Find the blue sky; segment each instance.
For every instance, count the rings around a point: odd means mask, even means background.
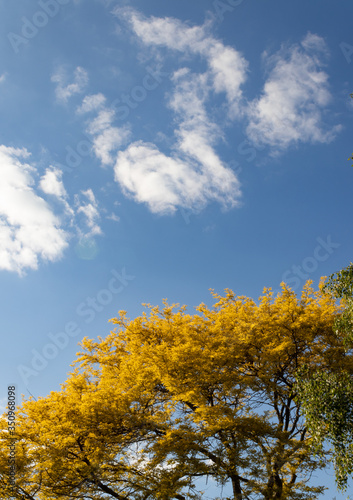
[[[351,32],[353,5],[343,0],[298,2],[239,0],[162,0],[98,1],[57,0],[0,2],[0,136],[0,281],[2,345],[1,379],[4,398],[8,383],[16,383],[19,394],[41,396],[61,388],[82,338],[108,334],[108,320],[123,308],[131,318],[142,313],[142,303],[160,304],[163,298],[193,307],[202,302],[211,304],[210,287],[221,293],[226,288],[257,298],[265,286],[277,290],[284,280],[298,292],[308,278],[315,281],[349,264],[352,259],[352,167],[348,159],[352,152],[353,38]],[[324,498],[334,498],[333,487]]]

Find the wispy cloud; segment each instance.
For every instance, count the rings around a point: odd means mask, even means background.
[[[174,111],[179,125],[175,132],[175,142],[173,155],[169,156],[160,151],[155,145],[138,141],[133,143],[124,151],[119,152],[115,167],[115,177],[126,195],[133,197],[136,201],[146,203],[152,212],[161,213],[173,213],[178,207],[189,208],[204,206],[210,201],[217,201],[225,207],[236,206],[240,197],[240,185],[235,175],[220,159],[215,151],[214,146],[222,135],[220,129],[208,117],[204,105],[208,92],[206,75],[197,75],[183,70],[175,75],[176,86],[169,104]]]
[[[106,218],[115,222],[119,222],[120,221],[120,217],[118,215],[113,212],[111,214],[106,217]]]
[[[106,100],[105,96],[103,94],[99,93],[98,94],[90,95],[85,96],[82,102],[81,106],[78,107],[77,111],[80,115],[80,113],[85,113],[98,110],[105,104]]]
[[[93,148],[96,155],[101,161],[103,165],[110,165],[114,163],[114,158],[112,153],[117,151],[123,144],[125,144],[130,134],[129,129],[122,127],[115,127],[109,126],[105,129],[93,139]]]
[[[321,37],[309,33],[300,44],[283,49],[278,53],[272,56],[264,55],[270,70],[262,95],[251,103],[248,110],[249,122],[246,133],[255,144],[265,144],[271,146],[274,151],[281,151],[298,142],[324,143],[333,140],[341,126],[335,126],[330,128],[325,125],[323,118],[323,109],[329,104],[331,97],[329,90],[327,73],[322,69],[328,52],[325,42]]]
[[[57,168],[48,168],[45,172],[40,181],[39,186],[42,191],[47,194],[52,195],[60,199],[68,197],[66,191],[62,181],[62,172]]]
[[[189,68],[181,67],[175,71],[172,77],[173,89],[168,100],[168,105],[174,113],[177,126],[174,133],[174,143],[171,155],[165,154],[154,144],[137,141],[130,144],[126,150],[118,153],[115,169],[115,178],[122,188],[124,193],[139,202],[146,203],[151,211],[158,213],[173,213],[178,207],[189,208],[204,206],[211,201],[217,201],[224,207],[237,206],[241,194],[239,181],[233,171],[222,162],[214,148],[223,137],[220,127],[212,121],[207,110],[207,105],[212,92],[225,94],[228,108],[232,117],[240,115],[242,95],[241,86],[246,78],[247,64],[243,57],[234,49],[226,46],[208,34],[207,26],[191,27],[175,19],[145,18],[132,9],[116,9],[115,14],[124,17],[140,40],[147,46],[165,47],[173,51],[188,52],[191,56],[200,55],[208,62],[206,73],[193,73]]]
[[[97,116],[89,122],[88,131],[91,135],[98,134],[110,127],[114,119],[115,112],[111,109],[104,109],[99,112]]]
[[[120,147],[126,143],[130,135],[130,131],[128,126],[118,127],[113,126],[115,115],[115,111],[104,106],[106,99],[102,93],[90,96],[86,96],[81,105],[77,110],[78,114],[89,113],[93,111],[97,112],[96,116],[87,120],[87,132],[92,136],[93,150],[97,158],[101,161],[102,165],[112,165],[117,151]]]
[[[68,199],[68,195],[65,188],[62,179],[63,173],[60,169],[50,166],[52,167],[47,168],[44,174],[41,178],[39,184],[39,188],[46,194],[50,196],[54,197],[63,205],[65,214],[69,218],[71,225],[74,225],[75,213],[73,209],[70,205]]]
[[[140,40],[146,45],[163,47],[186,54],[200,55],[205,58],[208,64],[210,78],[215,92],[225,92],[230,106],[229,110],[234,115],[240,112],[239,104],[242,97],[241,87],[247,77],[248,64],[244,57],[235,49],[225,45],[210,34],[210,25],[206,24],[202,26],[190,26],[177,19],[171,18],[160,18],[154,17],[146,18],[140,13],[130,8],[119,8],[114,11],[117,16],[126,20]]]
[[[7,75],[6,73],[2,73],[4,74],[0,75],[0,84],[4,82],[5,82]]]
[[[241,53],[213,36],[210,22],[200,26],[193,26],[174,18],[146,17],[128,6],[114,9],[114,14],[125,21],[137,38],[147,50],[155,49],[160,59],[171,53],[180,54],[179,62],[170,77],[171,88],[167,95],[166,105],[172,111],[175,127],[169,151],[162,150],[156,144],[135,138],[131,143],[131,125],[120,127],[114,126],[115,110],[107,106],[105,95],[98,93],[85,96],[76,111],[80,115],[85,115],[86,132],[92,136],[92,151],[103,165],[113,165],[115,178],[125,195],[140,203],[145,203],[152,212],[164,214],[173,213],[179,208],[198,209],[215,200],[226,208],[239,205],[241,196],[240,183],[235,173],[220,157],[218,147],[224,138],[221,126],[212,117],[217,115],[212,107],[213,99],[217,93],[217,107],[222,103],[226,120],[241,120],[251,141],[257,145],[269,145],[274,155],[299,142],[326,142],[332,140],[341,126],[328,128],[324,123],[324,112],[330,102],[331,96],[324,66],[328,53],[324,39],[310,32],[299,44],[283,48],[275,55],[264,54],[268,75],[262,94],[251,102],[247,102],[242,93],[248,74],[248,63]],[[75,93],[82,92],[88,80],[86,72],[77,67],[73,83],[68,84],[62,69],[52,78],[57,84],[57,97],[64,101]],[[85,214],[90,231],[100,234],[98,205],[92,202],[81,205],[76,199],[77,213]],[[204,72],[196,73],[191,69],[200,57],[204,62]]]
[[[88,83],[88,75],[85,69],[81,67],[77,67],[74,72],[73,82],[68,84],[68,79],[67,74],[64,67],[60,67],[51,77],[51,81],[56,84],[55,94],[58,100],[63,102],[67,102],[69,98],[76,94],[82,93]]]
[[[24,149],[17,149],[0,145],[0,160],[2,171],[2,181],[0,185],[0,269],[16,272],[21,275],[28,269],[37,269],[39,260],[55,261],[61,257],[68,244],[68,235],[61,227],[61,221],[52,211],[47,202],[36,193],[33,187],[34,183],[33,173],[35,169],[24,161],[31,155]]]
[[[80,224],[79,234],[80,238],[88,238],[97,235],[102,234],[102,231],[99,225],[99,221],[101,217],[99,212],[98,203],[91,188],[86,190],[82,190],[79,194],[75,195],[75,199],[76,211],[77,214],[82,214],[84,218],[84,223],[87,229],[86,230],[82,230],[83,224]]]

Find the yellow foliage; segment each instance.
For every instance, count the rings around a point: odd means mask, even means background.
[[[97,340],[83,339],[74,370],[60,391],[38,400],[25,401],[18,413],[19,442],[23,448],[18,470],[18,498],[48,499],[61,498],[83,498],[156,499],[193,498],[192,485],[196,476],[211,476],[222,484],[229,481],[237,500],[256,493],[264,498],[295,499],[300,491],[304,498],[312,498],[316,490],[305,486],[305,475],[324,465],[324,461],[312,457],[309,448],[310,441],[293,392],[296,370],[305,363],[314,367],[353,370],[352,359],[344,350],[342,342],[333,332],[332,325],[341,308],[320,290],[314,291],[308,281],[300,298],[283,283],[281,294],[274,298],[270,289],[265,289],[258,302],[226,290],[224,297],[213,293],[215,304],[210,308],[202,303],[192,315],[183,307],[164,302],[162,307],[148,307],[142,316],[130,321],[123,310],[112,322],[116,327],[108,336]],[[1,497],[6,498],[6,460],[1,456]],[[1,440],[7,440],[5,430]]]

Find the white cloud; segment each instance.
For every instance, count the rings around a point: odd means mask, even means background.
[[[66,73],[63,67],[61,67],[52,75],[51,80],[52,82],[56,83],[56,87],[55,91],[57,99],[60,101],[67,102],[68,99],[75,94],[82,93],[84,89],[88,83],[88,75],[85,69],[81,67],[77,67],[74,72],[74,79],[72,83],[67,84],[67,78]]]
[[[241,111],[240,106],[240,101],[242,97],[241,85],[245,82],[248,65],[244,58],[235,50],[229,47],[225,47],[219,42],[215,42],[210,48],[208,52],[209,56],[209,62],[210,68],[213,74],[214,88],[216,92],[225,92],[228,100],[231,105],[230,113],[233,117]]]
[[[113,122],[115,113],[114,110],[108,109],[104,108],[106,109],[101,110],[97,116],[97,117],[92,120],[91,121],[88,128],[88,132],[93,135],[101,132],[109,127],[112,123]]]
[[[241,195],[240,184],[236,175],[221,159],[216,150],[217,144],[224,139],[221,128],[210,117],[211,99],[215,93],[224,95],[224,105],[230,119],[244,118],[248,119],[247,134],[256,145],[270,145],[276,152],[284,149],[297,142],[325,142],[333,139],[339,128],[325,129],[322,118],[324,109],[329,103],[331,96],[328,88],[327,75],[322,67],[328,52],[324,40],[317,35],[309,33],[300,44],[282,50],[272,57],[266,56],[269,76],[265,84],[262,95],[248,105],[243,98],[242,89],[247,77],[248,63],[240,53],[232,47],[227,46],[210,34],[210,25],[191,26],[179,20],[170,18],[144,17],[133,9],[120,7],[114,10],[116,15],[126,20],[134,33],[145,46],[162,48],[181,53],[182,65],[171,76],[172,89],[169,93],[167,104],[174,114],[174,140],[169,154],[162,151],[154,144],[140,140],[135,140],[123,150],[118,151],[129,140],[130,132],[128,127],[114,127],[115,111],[107,107],[105,97],[102,93],[85,96],[77,112],[82,114],[94,111],[96,115],[86,120],[87,132],[92,136],[93,150],[103,165],[114,165],[115,180],[119,183],[124,193],[138,202],[147,204],[151,211],[158,213],[174,213],[179,207],[199,210],[209,202],[216,201],[224,207],[238,206]],[[77,212],[85,216],[89,234],[99,234],[101,230],[98,224],[100,216],[96,201],[91,200],[83,205],[77,196]],[[80,78],[76,73],[74,83],[65,86],[63,76],[57,76],[59,95],[64,100],[84,87],[86,76]],[[193,57],[203,58],[206,63],[206,71],[196,74],[184,65]],[[81,194],[88,197],[87,192]]]
[[[183,157],[179,155],[168,156],[157,149],[155,145],[141,142],[134,142],[124,151],[119,152],[115,167],[115,179],[121,186],[126,195],[130,196],[138,202],[147,204],[152,212],[164,214],[173,213],[179,207],[194,209],[199,209],[210,201],[215,200],[226,206],[233,206],[237,204],[240,196],[239,182],[234,174],[222,164],[211,150],[207,161],[201,163],[191,157]],[[202,151],[203,145],[202,143],[198,151]]]
[[[68,215],[72,223],[75,215],[74,211],[69,204],[67,200],[68,196],[63,183],[62,178],[63,172],[59,169],[55,167],[51,167],[46,169],[45,174],[41,178],[39,184],[39,188],[46,194],[55,197],[63,204],[66,215]]]
[[[100,219],[100,214],[98,208],[98,204],[91,188],[86,190],[80,193],[87,201],[82,201],[81,196],[79,195],[75,195],[75,203],[77,207],[77,214],[81,213],[84,215],[85,223],[88,229],[87,231],[79,230],[80,238],[88,238],[95,235],[102,234],[102,231],[98,223]]]
[[[115,222],[119,222],[120,221],[120,217],[114,213],[112,212],[108,217],[107,215],[107,219],[111,220]]]
[[[184,53],[200,55],[206,59],[209,67],[209,75],[213,85],[213,90],[218,93],[225,92],[230,108],[230,113],[233,118],[240,112],[240,101],[242,97],[241,87],[246,79],[248,64],[241,54],[233,48],[226,45],[208,34],[208,26],[190,26],[177,19],[171,18],[158,18],[154,17],[146,18],[136,11],[130,8],[118,8],[114,11],[117,16],[124,18],[128,22],[135,33],[145,45],[152,45],[164,47]]]
[[[115,178],[120,184],[126,195],[130,195],[138,202],[147,203],[152,212],[167,213],[173,213],[177,206],[188,206],[191,200],[195,200],[199,191],[199,177],[193,168],[181,159],[169,157],[160,152],[152,143],[134,142],[125,151],[119,152],[115,167]]]
[[[100,134],[94,138],[93,143],[93,149],[96,155],[101,161],[103,165],[109,165],[114,163],[114,159],[111,152],[115,152],[119,147],[124,144],[130,135],[129,129],[124,128],[112,127],[108,127]]]
[[[34,181],[32,174],[35,169],[23,161],[30,154],[24,149],[17,149],[0,145],[0,160],[2,171],[2,181],[0,185],[0,269],[16,272],[21,275],[28,269],[37,269],[39,259],[54,261],[60,258],[68,244],[68,235],[60,226],[60,220],[54,214],[45,200],[37,195],[33,188]]]
[[[80,113],[86,113],[88,112],[97,110],[101,108],[105,103],[106,99],[104,95],[100,93],[97,94],[85,96],[80,107],[78,107],[77,112]]]
[[[250,103],[248,112],[249,120],[247,131],[249,138],[256,144],[266,144],[278,150],[282,150],[297,142],[319,142],[323,143],[331,141],[339,130],[339,126],[328,129],[323,122],[322,111],[330,102],[331,96],[329,90],[327,73],[322,70],[322,58],[327,52],[324,40],[316,35],[308,34],[302,42],[301,46],[295,45],[288,49],[284,49],[274,56],[267,59],[272,66],[261,97]]]
[[[117,16],[125,19],[131,26],[136,35],[147,45],[162,45],[171,49],[181,51],[192,50],[202,51],[205,47],[205,28],[202,26],[197,26],[191,27],[179,20],[174,18],[159,18],[152,16],[149,18],[144,17],[141,13],[131,8],[123,8],[117,7],[114,12]]]
[[[237,200],[240,196],[239,184],[234,174],[229,168],[225,167],[215,151],[213,146],[222,138],[222,133],[219,127],[211,121],[205,110],[205,103],[208,91],[205,75],[184,75],[178,83],[170,104],[179,117],[180,125],[176,131],[177,143],[180,154],[197,161],[197,170],[205,183],[203,189],[207,194],[206,198],[215,199],[225,205],[233,206],[237,204]]]
[[[235,49],[225,46],[207,33],[207,27],[201,26],[191,27],[175,19],[145,18],[132,9],[116,9],[116,14],[126,19],[136,34],[145,45],[154,45],[194,55],[201,55],[208,63],[206,73],[196,74],[184,67],[178,69],[171,78],[174,86],[168,104],[175,114],[176,126],[173,153],[169,156],[158,149],[155,145],[141,141],[135,141],[124,151],[119,151],[115,167],[115,178],[122,188],[125,194],[140,202],[146,203],[152,212],[163,213],[173,213],[179,207],[197,209],[212,201],[217,201],[224,207],[236,206],[241,195],[239,182],[232,170],[223,164],[215,150],[215,145],[223,138],[221,130],[210,118],[206,108],[211,92],[224,93],[228,102],[228,108],[232,117],[240,113],[240,102],[242,98],[241,86],[246,77],[247,63]]]
[[[79,110],[83,109],[86,111],[95,110],[99,113],[93,118],[87,121],[87,132],[93,136],[93,150],[96,156],[101,162],[104,165],[111,165],[114,163],[114,159],[112,155],[121,146],[126,142],[130,135],[130,132],[127,126],[121,127],[120,128],[112,126],[115,116],[115,110],[104,107],[105,97],[101,94],[96,94],[98,95],[85,97]]]
[[[96,206],[97,204],[93,191],[91,189],[87,189],[87,190],[81,192],[90,202]]]
[[[234,172],[222,162],[215,149],[216,145],[223,137],[219,126],[211,121],[208,109],[212,93],[225,94],[229,119],[244,118],[248,119],[247,134],[257,146],[270,145],[274,154],[298,142],[327,142],[334,138],[340,127],[326,128],[323,122],[323,112],[331,100],[328,84],[328,77],[322,67],[328,53],[325,41],[316,34],[309,33],[300,44],[282,50],[274,56],[267,58],[269,73],[262,95],[249,104],[243,99],[242,88],[247,76],[248,63],[238,51],[225,45],[210,34],[210,24],[191,26],[177,19],[169,18],[145,17],[133,8],[115,8],[114,13],[127,22],[140,41],[145,45],[181,53],[183,66],[176,70],[171,78],[175,88],[169,93],[169,106],[175,114],[175,141],[172,154],[168,156],[152,144],[136,141],[118,155],[115,167],[115,178],[120,184],[124,192],[140,202],[146,203],[153,212],[170,213],[179,207],[198,208],[215,199],[224,206],[236,206],[241,194],[238,180]],[[185,65],[192,56],[201,56],[207,63],[207,70],[201,74],[193,74]]]
[[[204,104],[208,94],[207,75],[194,75],[187,71],[180,71],[175,75],[176,89],[170,100],[170,107],[175,111],[179,126],[175,132],[176,137],[175,152],[172,156],[167,156],[154,145],[142,142],[134,142],[124,151],[119,152],[115,167],[115,178],[125,193],[139,202],[146,203],[152,212],[165,214],[174,212],[178,207],[198,209],[214,199],[225,207],[236,206],[240,197],[240,185],[234,173],[221,162],[213,147],[222,135],[218,127],[212,123],[207,115]]]
[[[7,77],[6,73],[3,73],[0,77],[0,83],[3,83],[6,79],[6,75]]]
[[[40,181],[39,187],[47,194],[54,196],[58,198],[66,198],[67,194],[65,188],[61,179],[63,173],[58,169],[53,167],[46,169],[45,173],[42,177]]]
[[[301,44],[304,49],[308,51],[316,51],[319,53],[321,52],[323,55],[328,56],[329,54],[327,46],[324,39],[321,37],[315,34],[313,34],[309,32],[302,41]]]

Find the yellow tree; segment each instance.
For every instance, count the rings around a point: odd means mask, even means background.
[[[188,314],[185,306],[149,307],[142,316],[130,321],[123,310],[113,321],[115,328],[106,338],[84,339],[76,363],[76,367],[61,391],[52,393],[48,397],[24,402],[18,413],[17,424],[20,441],[27,451],[17,481],[18,498],[50,499],[63,498],[159,500],[205,498],[198,490],[198,478],[211,477],[220,486],[230,484],[233,499],[315,499],[325,488],[308,486],[307,481],[314,470],[325,465],[327,457],[313,457],[310,445],[312,439],[305,426],[295,392],[295,373],[304,364],[334,372],[343,368],[352,374],[352,356],[345,351],[343,342],[334,334],[332,326],[340,310],[331,297],[313,289],[307,282],[299,299],[285,284],[276,299],[266,288],[258,303],[249,298],[236,296],[228,289],[223,296],[214,295],[215,303],[212,309],[201,303],[194,314]],[[0,461],[2,477],[6,478],[6,466]]]

